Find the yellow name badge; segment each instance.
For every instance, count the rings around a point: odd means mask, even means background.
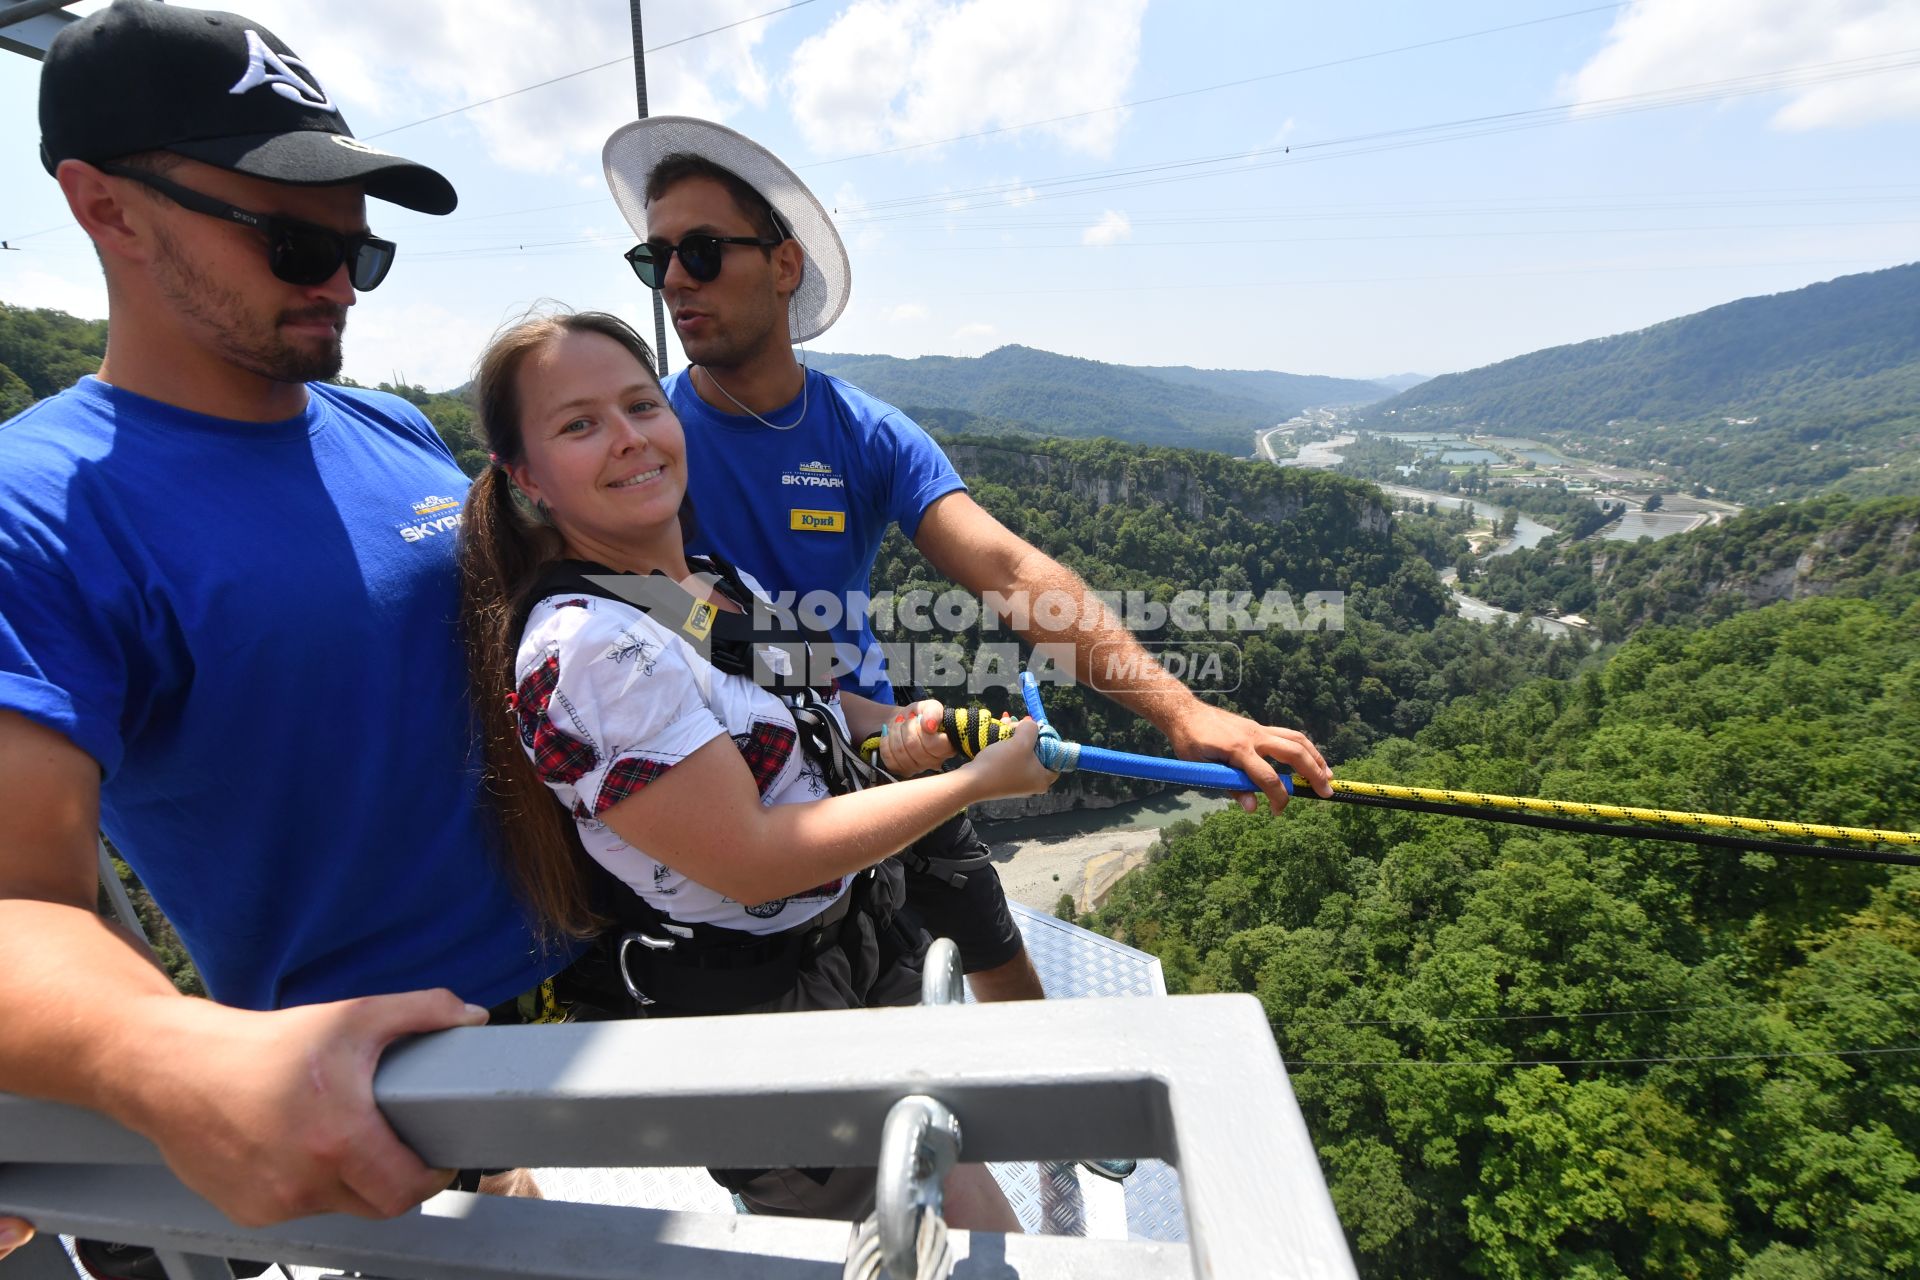
[[[795,531],[825,532],[840,533],[845,531],[845,511],[790,509],[790,528]]]
[[[712,627],[718,612],[717,607],[710,602],[702,600],[695,602],[687,617],[682,629],[697,640],[705,640]]]

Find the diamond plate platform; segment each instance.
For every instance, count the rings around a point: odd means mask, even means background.
[[[1008,903],[1050,999],[1166,996],[1164,974],[1158,958],[1024,905]],[[1178,1172],[1161,1161],[1146,1160],[1123,1185],[1125,1238],[1184,1243],[1187,1236]],[[1069,1217],[1038,1214],[1030,1218],[998,1165],[994,1170],[1028,1230],[1108,1238],[1110,1229],[1068,1230]],[[1073,1171],[1094,1204],[1111,1195],[1116,1185],[1081,1170]],[[1103,1220],[1095,1216],[1088,1226]]]

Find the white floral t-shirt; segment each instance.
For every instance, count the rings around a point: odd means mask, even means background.
[[[684,639],[632,605],[602,597],[561,593],[541,600],[530,612],[517,652],[515,709],[522,743],[541,778],[574,817],[585,848],[595,859],[660,911],[683,923],[703,923],[760,935],[789,929],[819,914],[847,890],[845,877],[788,898],[749,907],[687,877],[618,836],[598,815],[659,778],[712,739],[727,734],[748,763],[764,806],[822,799],[830,793],[822,771],[800,748],[792,715],[779,697],[744,676],[719,672]],[[831,714],[844,725],[837,693],[830,698]],[[742,575],[748,588],[765,597],[758,583]]]

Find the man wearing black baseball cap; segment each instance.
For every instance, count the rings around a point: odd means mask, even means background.
[[[334,102],[301,58],[263,26],[237,15],[134,0],[117,0],[112,6],[66,29],[48,52],[41,81],[42,162],[51,175],[66,158],[98,163],[137,153],[162,150],[237,173],[300,186],[360,183],[369,195],[430,214],[450,214],[458,200],[450,183],[436,171],[355,140]]]
[[[0,965],[11,993],[0,1026],[0,1090],[94,1107],[152,1138],[181,1178],[242,1224],[321,1212],[394,1215],[447,1183],[395,1137],[371,1103],[371,1072],[384,1046],[403,1035],[480,1022],[570,958],[537,944],[493,853],[466,765],[475,758],[458,643],[454,541],[467,482],[427,420],[400,398],[318,382],[339,372],[346,309],[387,274],[396,250],[367,227],[366,195],[441,214],[457,199],[440,173],[356,141],[317,75],[275,35],[242,16],[120,0],[65,30],[48,51],[41,82],[42,155],[106,271],[111,326],[101,371],[0,425]],[[94,911],[95,831],[104,830],[180,931],[214,1001],[189,1000]]]

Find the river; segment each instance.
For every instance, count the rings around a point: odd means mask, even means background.
[[[1398,497],[1434,502],[1445,510],[1463,510],[1471,504],[1477,516],[1497,522],[1507,515],[1506,507],[1469,497],[1394,485],[1381,485],[1382,490]],[[1521,513],[1516,520],[1515,533],[1488,552],[1489,556],[1506,554],[1518,549],[1532,549],[1555,531]]]
[[[1039,910],[1052,911],[1062,894],[1073,894],[1079,911],[1093,910],[1124,874],[1143,864],[1159,830],[1179,819],[1199,820],[1229,804],[1218,792],[1170,792],[1106,809],[1073,811],[1020,819],[977,823],[977,829],[990,846],[1008,897]],[[1387,493],[1457,511],[1471,504],[1478,516],[1498,522],[1506,516],[1505,507],[1469,497],[1396,485],[1380,486]],[[1297,456],[1277,465],[1329,469],[1343,461],[1337,450],[1353,443],[1355,436],[1345,433],[1330,440],[1302,445]],[[1454,570],[1442,573],[1462,617],[1489,624],[1502,617],[1519,624],[1520,616],[1453,589]],[[1521,513],[1513,534],[1487,554],[1498,555],[1536,546],[1555,531]],[[1569,628],[1553,620],[1537,617],[1525,621],[1536,630],[1555,636],[1569,635]]]
[[[1472,621],[1490,624],[1502,618],[1514,624],[1524,621],[1535,630],[1551,636],[1562,637],[1572,634],[1572,629],[1562,622],[1539,616],[1524,619],[1520,615],[1459,591],[1456,585],[1458,572],[1450,567],[1440,574],[1442,583],[1448,587],[1461,616]]]
[[[1304,443],[1299,446],[1294,457],[1279,460],[1277,465],[1289,467],[1302,467],[1312,469],[1331,469],[1345,460],[1338,450],[1355,443],[1356,437],[1351,434],[1341,434],[1327,441]]]
[[[1168,792],[1105,809],[1073,811],[1005,821],[980,821],[976,827],[989,846],[1008,898],[1051,913],[1062,894],[1073,894],[1079,910],[1093,910],[1123,875],[1146,862],[1147,852],[1162,828],[1182,818],[1197,822],[1231,803],[1219,793],[1195,791]]]

